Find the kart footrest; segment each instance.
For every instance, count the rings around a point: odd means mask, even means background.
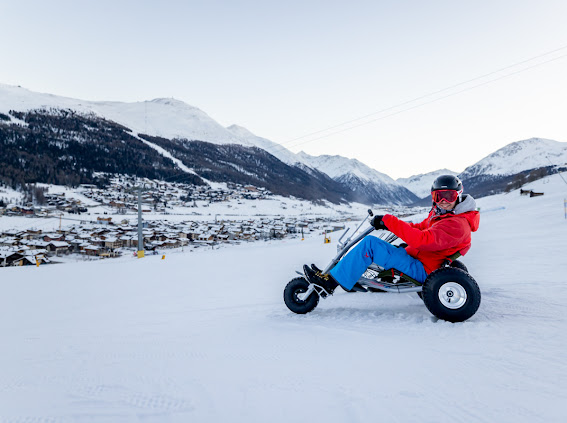
[[[367,289],[365,288],[357,282],[352,288],[350,291],[353,292],[353,291],[358,292],[367,292]]]

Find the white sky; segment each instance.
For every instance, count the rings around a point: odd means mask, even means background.
[[[160,97],[175,97],[203,110],[224,126],[236,123],[259,135],[284,145],[296,152],[303,150],[311,154],[336,154],[356,158],[395,179],[447,167],[458,172],[508,143],[536,136],[567,142],[567,57],[567,29],[567,0],[388,1],[240,1],[0,0],[0,83],[22,86],[31,90],[90,100],[142,101]],[[379,118],[374,122],[348,130],[314,140],[327,132],[304,138],[299,137],[356,119],[489,73],[562,47],[566,48],[484,78],[356,122],[360,124]],[[556,60],[458,94],[457,92],[552,59]],[[451,94],[455,95],[410,110],[405,109]],[[384,115],[406,110],[389,118]]]

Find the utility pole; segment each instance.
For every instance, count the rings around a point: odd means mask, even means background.
[[[138,245],[137,258],[143,258],[145,254],[144,251],[143,235],[142,212],[142,200],[141,202],[142,195],[142,186],[139,186],[138,189]]]

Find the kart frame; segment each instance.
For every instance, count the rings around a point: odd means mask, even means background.
[[[364,275],[356,282],[366,290],[376,290],[380,292],[405,293],[422,292],[424,285],[398,278],[401,280],[394,282],[387,282],[380,279],[377,275],[385,269],[373,263],[371,263]],[[353,233],[343,243],[341,241],[351,228],[347,228],[339,240],[337,247],[337,254],[325,268],[322,273],[328,273],[337,265],[340,260],[350,249],[375,230],[374,226],[371,226],[362,232],[353,239],[352,238],[366,221],[374,215],[370,208],[368,214]],[[321,286],[310,282],[306,275],[302,272],[296,271],[296,273],[304,277],[309,283],[308,289],[303,293],[297,295],[300,300],[305,301],[314,291],[324,298],[330,294]],[[392,244],[398,237],[388,231],[384,231],[385,236],[378,237],[388,243]],[[369,270],[377,273],[376,277],[370,278],[364,277]]]

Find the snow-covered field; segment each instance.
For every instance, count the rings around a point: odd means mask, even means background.
[[[331,244],[323,244],[322,237],[235,246],[136,259],[126,257],[111,261],[1,269],[0,325],[3,341],[0,357],[0,422],[436,422],[565,422],[567,393],[566,335],[567,313],[567,226],[563,202],[567,195],[567,187],[558,175],[531,184],[528,188],[545,192],[545,196],[530,198],[514,193],[481,199],[481,228],[474,236],[472,250],[463,260],[481,287],[483,298],[479,312],[467,322],[452,324],[434,319],[416,295],[337,293],[306,316],[289,313],[281,298],[284,285],[304,263],[325,264],[334,254],[338,235],[333,233]]]

